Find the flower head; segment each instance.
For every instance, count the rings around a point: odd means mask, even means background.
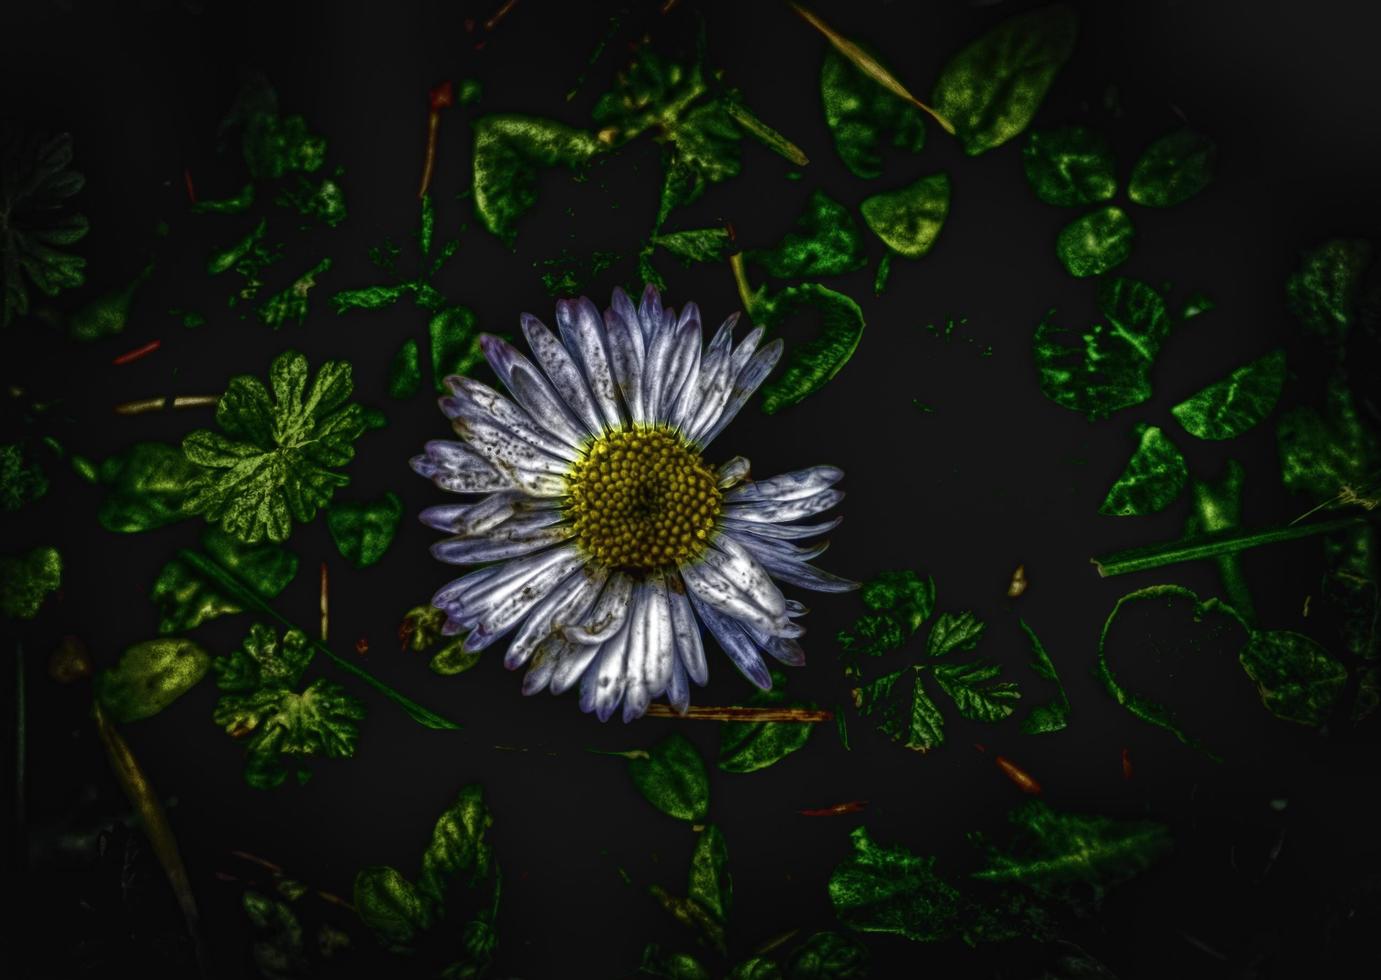
[[[689,708],[689,683],[706,684],[708,669],[700,632],[701,623],[744,675],[764,691],[772,686],[763,654],[790,666],[803,664],[801,603],[784,598],[775,580],[819,591],[845,591],[856,585],[807,564],[826,547],[794,543],[827,532],[840,521],[796,523],[830,509],[842,498],[837,467],[817,466],[754,482],[746,459],[738,456],[715,468],[701,454],[771,372],[781,354],[781,340],[761,346],[761,327],[734,346],[735,313],[704,345],[699,310],[690,302],[677,315],[650,286],[637,306],[619,289],[603,314],[586,298],[559,301],[556,334],[528,314],[520,322],[536,364],[499,337],[482,337],[483,352],[512,398],[470,378],[446,378],[451,394],[439,400],[461,441],[430,441],[411,466],[442,489],[479,498],[425,509],[420,519],[451,535],[432,546],[434,556],[451,564],[483,566],[444,586],[432,600],[448,616],[443,633],[467,633],[464,648],[476,651],[512,634],[504,661],[509,670],[527,666],[523,693],[563,692],[580,683],[580,707],[606,721],[621,703],[625,721],[643,715],[652,699],[664,696],[680,712]]]

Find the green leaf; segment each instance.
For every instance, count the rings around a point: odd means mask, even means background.
[[[881,149],[889,136],[890,145],[905,152],[918,153],[925,145],[924,116],[918,108],[904,101],[867,75],[832,46],[827,47],[820,75],[821,96],[825,117],[839,155],[851,172],[864,179],[876,178],[883,172]]]
[[[1061,813],[1034,799],[1008,815],[1018,834],[1007,852],[988,847],[986,867],[972,875],[976,879],[993,883],[1018,883],[1044,898],[1066,898],[1072,885],[1092,890],[1096,903],[1107,888],[1138,875],[1171,851],[1172,843],[1167,827],[1150,821],[1122,821],[1102,816]]]
[[[665,134],[665,170],[658,215],[658,225],[675,209],[696,201],[709,184],[720,182],[737,176],[741,167],[741,131],[722,104],[715,102],[702,105],[690,111]]]
[[[741,773],[752,772],[772,765],[804,746],[809,738],[815,725],[792,722],[728,722],[720,725],[720,746],[718,766],[722,771]],[[774,670],[772,688],[767,691],[758,691],[747,701],[750,706],[787,705],[788,699],[784,691],[786,681],[784,676]]]
[[[936,941],[956,935],[962,899],[960,893],[936,874],[934,857],[918,857],[900,846],[892,847],[873,843],[865,827],[857,827],[850,833],[855,852],[836,867],[829,881],[828,891],[836,913],[844,924],[858,931],[897,934],[915,941]]]
[[[356,875],[353,892],[353,903],[361,920],[385,946],[395,950],[405,950],[415,942],[418,933],[430,928],[432,919],[424,898],[413,884],[394,868],[386,866],[376,866],[363,869]]]
[[[858,660],[861,655],[876,656],[901,647],[929,616],[934,609],[935,587],[931,577],[922,579],[911,570],[885,571],[863,585],[859,594],[870,613],[859,618],[850,628],[839,632],[837,638],[843,652],[842,660],[847,675],[858,675]]]
[[[247,212],[254,203],[256,194],[254,183],[247,183],[236,196],[220,199],[199,199],[191,205],[190,211],[195,214],[215,213],[220,214],[241,214]]]
[[[1021,695],[1016,682],[996,682],[1001,669],[997,664],[978,662],[969,664],[939,664],[932,669],[937,685],[952,699],[961,716],[972,721],[994,723],[1010,717]]]
[[[327,146],[325,138],[309,133],[303,116],[297,115],[284,117],[277,115],[276,104],[272,111],[258,111],[249,116],[242,135],[242,152],[250,173],[256,179],[275,179],[291,172],[316,172],[324,163]]]
[[[101,463],[97,475],[100,482],[110,488],[97,513],[101,525],[108,530],[120,533],[133,533],[154,529],[185,518],[190,514],[185,508],[187,496],[204,474],[202,469],[189,461],[179,448],[165,444],[141,442]]]
[[[833,932],[816,932],[793,951],[786,963],[786,976],[791,980],[865,980],[869,976],[868,949],[849,937]]]
[[[893,251],[910,258],[918,258],[928,253],[935,243],[947,216],[950,196],[950,181],[947,174],[939,173],[922,178],[908,187],[872,195],[861,202],[860,209],[866,225]]]
[[[0,444],[0,510],[12,512],[35,500],[42,498],[48,490],[48,481],[38,463],[26,458],[23,445],[19,443]]]
[[[511,247],[516,237],[518,219],[536,202],[538,170],[560,165],[575,169],[582,166],[601,149],[600,142],[590,134],[553,121],[518,115],[490,115],[474,120],[473,187],[476,215],[485,228]]]
[[[92,341],[121,334],[130,321],[134,299],[140,287],[153,273],[153,265],[149,264],[133,279],[126,285],[109,291],[86,303],[69,318],[68,325],[69,336],[76,340]]]
[[[340,314],[352,309],[364,309],[369,310],[385,308],[398,302],[403,296],[416,293],[417,289],[415,282],[396,285],[383,285],[336,292],[330,299],[336,313]]]
[[[243,612],[243,606],[216,582],[201,573],[179,558],[175,558],[162,568],[149,596],[162,614],[158,632],[165,634],[188,631],[216,617]],[[245,545],[216,527],[209,527],[202,536],[202,548],[224,567],[230,570],[252,591],[266,600],[278,596],[294,578],[298,568],[298,556],[274,544]]]
[[[1078,14],[1071,8],[1063,4],[1055,4],[1008,18],[960,51],[943,67],[930,103],[943,116],[951,121],[968,155],[976,155],[996,147],[1019,135],[1029,125],[1059,69],[1071,54],[1077,33]]]
[[[1286,630],[1254,632],[1239,657],[1242,667],[1256,684],[1264,706],[1277,718],[1315,727],[1323,725],[1329,718],[1347,682],[1348,671],[1319,644],[1308,637]]]
[[[1101,514],[1112,516],[1141,516],[1160,511],[1171,504],[1181,494],[1188,476],[1187,466],[1180,452],[1157,426],[1140,426],[1138,445],[1121,475],[1109,490],[1099,510]]]
[[[452,676],[465,672],[479,663],[483,656],[483,651],[468,651],[463,647],[466,636],[462,635],[454,638],[442,646],[431,658],[428,665],[430,670],[439,675]]]
[[[670,980],[712,980],[713,974],[688,953],[666,953],[654,944],[649,944],[645,949],[640,969],[641,973]]]
[[[1070,710],[1070,702],[1050,656],[1032,628],[1020,619],[1019,624],[1031,646],[1031,668],[1040,678],[1057,685],[1058,694],[1052,701],[1034,707],[1022,724],[1022,733],[1032,735],[1047,734],[1060,731],[1067,727]]]
[[[1042,391],[1052,401],[1095,420],[1111,415],[1115,411],[1146,401],[1152,394],[1150,371],[1170,325],[1163,298],[1150,286],[1132,279],[1114,278],[1099,284],[1098,302],[1106,323],[1096,323],[1083,334],[1054,324],[1049,313],[1034,332],[1033,349]]]
[[[1053,130],[1034,131],[1029,135],[1022,154],[1026,176],[1038,199],[1048,204],[1067,207],[1095,204],[1112,198],[1116,191],[1115,160],[1111,149],[1103,137],[1081,126],[1068,126]]]
[[[85,185],[83,175],[71,169],[73,151],[70,133],[46,138],[28,137],[8,127],[0,130],[0,267],[3,271],[0,327],[8,327],[14,319],[29,313],[29,291],[31,287],[50,297],[85,284],[85,259],[60,250],[84,238],[90,225],[84,215],[69,210],[70,200]]]
[[[1195,510],[1186,526],[1186,537],[1232,530],[1239,527],[1244,470],[1235,460],[1228,460],[1226,472],[1222,481],[1216,484],[1197,480],[1192,483],[1191,498]],[[1216,559],[1228,602],[1248,623],[1254,622],[1255,615],[1251,598],[1241,566],[1241,556],[1237,554],[1223,554]]]
[[[283,290],[269,299],[256,310],[260,321],[276,330],[291,321],[301,326],[307,316],[309,291],[316,285],[317,277],[328,271],[332,265],[331,259],[324,258]]]
[[[937,707],[924,689],[921,668],[906,668],[883,676],[853,691],[854,704],[864,717],[876,715],[876,726],[879,731],[911,750],[925,753],[944,744],[944,720]],[[898,682],[909,675],[912,682],[909,697],[905,693],[905,685],[896,693]]]
[[[976,646],[986,627],[972,612],[966,611],[958,614],[943,613],[937,619],[931,629],[927,644],[926,655],[931,658],[939,658],[956,651],[971,650]]]
[[[0,555],[0,613],[7,617],[21,619],[34,619],[46,597],[61,586],[62,560],[59,551],[53,547],[36,547],[22,557]]]
[[[439,394],[447,391],[444,380],[449,375],[467,375],[484,362],[484,357],[479,345],[480,332],[475,314],[466,307],[449,307],[435,314],[430,320],[428,327],[432,368],[435,388]]]
[[[1303,254],[1300,267],[1286,282],[1287,305],[1306,330],[1317,335],[1333,346],[1339,346],[1345,341],[1357,317],[1359,296],[1374,255],[1373,246],[1365,240],[1349,239],[1332,239]]]
[[[759,321],[773,326],[780,323],[802,308],[812,308],[820,314],[821,334],[805,344],[793,347],[785,358],[785,364],[776,378],[762,386],[762,410],[769,415],[797,403],[821,388],[841,370],[857,348],[864,328],[863,314],[857,303],[847,296],[815,283],[806,283],[786,288],[764,303]]]
[[[187,639],[166,638],[146,641],[127,647],[117,666],[100,671],[93,680],[94,695],[115,722],[125,723],[141,720],[157,714],[197,684],[210,668],[211,657],[201,646]]]
[[[272,789],[287,779],[283,756],[343,758],[353,756],[358,735],[356,722],[365,716],[364,705],[333,683],[318,678],[299,693],[294,691],[315,651],[301,630],[288,630],[280,642],[272,629],[255,623],[241,648],[213,661],[219,687],[224,692],[213,710],[213,721],[247,746],[245,779],[253,788]]]
[[[184,438],[183,449],[189,461],[210,471],[196,483],[184,507],[191,513],[200,513],[246,543],[286,540],[294,520],[308,522],[349,479],[334,470],[354,458],[353,443],[364,429],[361,406],[346,403],[354,387],[348,362],[326,361],[309,388],[307,358],[291,349],[279,355],[269,369],[274,398],[256,377],[244,375],[233,378],[217,406],[216,418],[225,435],[201,429]]]
[[[1109,206],[1071,221],[1058,235],[1056,247],[1057,257],[1071,275],[1080,278],[1099,275],[1123,263],[1130,257],[1134,232],[1130,218],[1117,206]]]
[[[855,220],[847,207],[835,201],[821,190],[812,192],[804,213],[797,219],[795,229],[773,248],[750,251],[746,257],[762,266],[770,275],[780,278],[794,279],[842,274],[862,267],[866,262],[861,233]]]
[[[399,349],[390,364],[388,379],[388,393],[395,399],[407,399],[416,394],[421,385],[421,376],[419,346],[415,339],[408,339]]]
[[[421,896],[431,904],[436,917],[440,918],[449,881],[463,875],[467,884],[473,887],[489,877],[494,869],[493,855],[485,836],[494,819],[484,802],[482,787],[470,784],[462,789],[456,801],[441,814],[434,828],[431,840],[423,855],[417,889]]]
[[[1362,422],[1345,378],[1339,372],[1330,379],[1322,413],[1312,407],[1298,407],[1282,414],[1277,424],[1277,442],[1283,483],[1288,490],[1308,494],[1316,503],[1332,500],[1347,488],[1360,493],[1375,477],[1381,451],[1375,434]]]
[[[327,526],[333,541],[343,557],[357,568],[367,567],[378,562],[391,544],[401,521],[403,509],[401,498],[388,491],[380,500],[365,502],[336,502],[327,509]]]
[[[1211,139],[1186,129],[1182,129],[1158,139],[1151,144],[1135,164],[1128,184],[1128,196],[1133,202],[1150,207],[1168,207],[1184,202],[1204,190],[1212,179],[1217,148]]]
[[[1171,409],[1172,413],[1186,431],[1200,439],[1223,440],[1234,438],[1261,422],[1273,409],[1279,397],[1285,379],[1285,355],[1283,350],[1278,350],[1236,370],[1224,380],[1211,385]]]
[[[633,758],[629,760],[629,772],[634,784],[646,799],[661,811],[678,819],[696,823],[703,822],[708,814],[709,792],[707,773],[696,749],[684,736],[673,733],[648,750],[648,758]]]
[[[727,922],[732,901],[732,880],[727,870],[727,847],[722,834],[717,826],[711,824],[698,836],[691,860],[688,884],[688,897],[699,904],[720,922]]]
[[[271,899],[252,890],[247,890],[242,897],[242,906],[255,931],[251,952],[253,961],[260,974],[268,980],[284,980],[310,975],[310,964],[305,947],[302,927],[292,909],[282,901]]]
[[[726,258],[733,245],[727,230],[721,227],[689,230],[655,235],[650,239],[653,244],[662,247],[687,263],[696,262],[717,262]]]

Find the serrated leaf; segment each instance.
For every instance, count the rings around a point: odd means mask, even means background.
[[[849,209],[817,189],[807,202],[806,209],[798,218],[794,229],[772,248],[755,250],[747,253],[747,258],[758,264],[771,275],[779,278],[796,279],[818,276],[838,275],[860,268],[866,263],[861,232]]]
[[[1134,232],[1133,224],[1127,214],[1118,207],[1109,206],[1071,221],[1058,235],[1056,246],[1057,257],[1070,275],[1081,278],[1099,275],[1125,262],[1131,255]]]
[[[0,555],[0,613],[7,617],[19,619],[34,619],[47,596],[61,586],[63,562],[58,549],[47,546],[33,548],[23,557]]]
[[[944,743],[944,718],[923,687],[921,668],[906,668],[883,676],[853,691],[855,705],[864,717],[873,716],[878,730],[909,749],[924,753]],[[904,682],[910,681],[909,693]]]
[[[857,176],[866,179],[880,176],[883,170],[881,150],[886,139],[893,148],[916,154],[924,147],[926,134],[923,114],[917,107],[905,101],[870,77],[832,46],[827,48],[820,72],[821,98],[825,116],[836,150],[848,169]]]
[[[703,763],[693,744],[682,735],[672,734],[648,749],[648,758],[630,758],[628,769],[634,784],[646,799],[661,811],[678,819],[696,823],[703,822],[708,813],[709,797],[708,777]]]
[[[116,666],[99,671],[93,681],[94,694],[115,722],[125,723],[141,720],[158,714],[198,683],[210,667],[211,657],[201,646],[187,639],[166,638],[144,641],[127,648]]]
[[[418,934],[431,926],[432,919],[424,899],[413,884],[398,871],[388,866],[377,866],[363,869],[356,875],[353,893],[353,903],[362,922],[388,947],[394,949],[405,949],[414,943]]]
[[[1139,434],[1138,445],[1121,475],[1109,490],[1099,510],[1101,514],[1112,516],[1141,516],[1159,511],[1170,505],[1181,493],[1188,478],[1188,470],[1182,454],[1157,426],[1143,426]]]
[[[71,169],[73,151],[70,133],[44,138],[29,136],[7,126],[0,130],[0,267],[3,271],[0,326],[8,327],[14,319],[28,313],[30,287],[50,297],[85,284],[85,259],[57,248],[74,244],[86,235],[89,225],[84,215],[69,210],[70,200],[85,184],[81,174]]]
[[[939,616],[932,627],[927,641],[926,656],[932,658],[939,658],[956,651],[971,650],[976,646],[985,629],[985,624],[969,611],[959,613],[944,613]]]
[[[841,370],[857,348],[865,325],[861,308],[851,298],[814,282],[786,288],[765,301],[757,318],[761,323],[777,325],[803,308],[812,308],[820,314],[821,328],[819,335],[805,344],[790,348],[776,377],[761,387],[763,412],[771,414],[799,402],[821,388]]]
[[[1317,335],[1333,346],[1342,345],[1356,320],[1358,298],[1374,255],[1372,243],[1356,239],[1332,239],[1303,254],[1299,268],[1286,283],[1287,305],[1306,330]]]
[[[1151,207],[1169,207],[1183,202],[1200,193],[1212,180],[1217,146],[1208,138],[1185,128],[1157,139],[1151,144],[1135,164],[1128,184],[1128,196],[1135,203]]]
[[[859,207],[865,223],[892,251],[910,258],[918,258],[928,253],[935,244],[947,216],[950,196],[950,181],[947,174],[939,173],[922,178],[910,186],[893,191],[876,194],[865,199]]]
[[[857,827],[851,834],[854,852],[836,867],[827,887],[836,914],[845,925],[862,932],[892,933],[917,941],[933,941],[952,937],[958,930],[962,897],[955,888],[936,874],[934,857],[918,857],[900,846],[892,847],[874,843],[865,827]]]
[[[402,499],[388,491],[380,500],[361,502],[335,502],[327,508],[327,526],[333,541],[343,557],[357,568],[367,567],[378,562],[391,544],[400,524],[403,510]]]
[[[1261,422],[1273,409],[1279,397],[1285,378],[1285,355],[1283,350],[1277,350],[1236,370],[1224,380],[1211,385],[1171,409],[1173,415],[1185,430],[1200,439],[1223,440],[1234,438]]]
[[[1001,670],[999,665],[983,662],[965,664],[939,664],[932,669],[937,685],[952,699],[961,716],[972,721],[994,723],[1010,716],[1015,710],[1015,702],[1022,697],[1015,681],[996,682]]]
[[[184,438],[183,449],[189,461],[209,471],[195,485],[185,504],[188,512],[199,513],[248,544],[267,538],[278,543],[286,539],[294,521],[309,522],[349,478],[335,471],[354,457],[353,443],[365,428],[360,405],[346,403],[354,387],[348,362],[328,361],[319,370],[309,389],[307,358],[292,350],[280,354],[269,368],[273,397],[256,377],[244,375],[233,378],[217,406],[216,418],[225,435],[201,429]]]
[[[1095,324],[1083,334],[1054,324],[1049,313],[1034,332],[1033,349],[1043,394],[1058,404],[1096,420],[1151,398],[1150,372],[1170,325],[1163,297],[1150,286],[1132,279],[1114,278],[1099,284],[1098,303],[1106,322]]]
[[[1028,138],[1022,154],[1026,176],[1038,199],[1048,204],[1067,207],[1095,204],[1112,198],[1116,191],[1115,160],[1110,147],[1102,136],[1081,126],[1068,126],[1053,130],[1033,131]]]
[[[935,590],[933,578],[922,579],[911,570],[885,571],[863,585],[860,594],[864,604],[870,613],[858,618],[851,627],[837,633],[846,674],[855,675],[859,672],[858,660],[861,655],[877,656],[902,646],[934,610]]]
[[[945,65],[938,78],[931,100],[935,110],[951,121],[968,155],[976,155],[996,147],[1019,135],[1030,123],[1060,68],[1071,55],[1077,33],[1078,16],[1072,8],[1063,4],[1055,4],[1007,18],[959,52]]]
[[[1256,684],[1264,706],[1277,718],[1315,727],[1323,725],[1329,718],[1347,682],[1348,671],[1318,643],[1301,634],[1286,630],[1254,632],[1239,656],[1242,667]]]
[[[511,247],[516,237],[518,219],[536,202],[537,176],[540,170],[556,166],[578,169],[602,149],[593,135],[551,120],[515,115],[488,115],[473,121],[474,141],[472,166],[475,213],[485,228]]]

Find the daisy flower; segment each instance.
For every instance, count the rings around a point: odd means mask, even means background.
[[[682,714],[689,708],[690,684],[708,682],[701,623],[747,680],[766,691],[773,683],[762,654],[787,665],[802,665],[803,604],[784,597],[776,581],[830,593],[857,586],[808,564],[827,544],[796,544],[833,529],[841,519],[803,523],[839,503],[841,470],[819,465],[759,481],[750,479],[748,460],[738,456],[714,469],[702,453],[738,412],[780,359],[782,341],[765,344],[760,326],[733,345],[734,313],[704,346],[699,308],[689,302],[677,315],[650,286],[637,306],[618,288],[603,316],[588,298],[557,302],[557,335],[530,314],[521,316],[521,328],[536,363],[497,336],[481,337],[483,353],[512,399],[471,378],[447,377],[450,394],[438,401],[461,441],[432,440],[410,465],[444,490],[480,498],[424,509],[421,521],[450,535],[432,546],[432,555],[450,564],[482,566],[441,588],[431,601],[446,614],[445,634],[467,633],[463,648],[476,652],[512,634],[504,661],[509,669],[527,668],[522,691],[563,693],[578,683],[580,707],[606,721],[621,704],[625,722],[641,715],[661,695]]]

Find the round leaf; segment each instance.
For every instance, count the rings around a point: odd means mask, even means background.
[[[1133,202],[1150,207],[1169,207],[1183,202],[1199,193],[1211,182],[1216,154],[1215,143],[1206,137],[1184,129],[1158,139],[1150,145],[1135,165],[1128,185],[1128,195]]]
[[[918,258],[924,255],[933,247],[947,216],[950,196],[950,181],[947,174],[941,173],[926,177],[905,188],[871,196],[862,202],[860,209],[867,226],[894,251],[907,257]]]
[[[1233,438],[1258,424],[1270,413],[1279,397],[1285,379],[1285,356],[1283,351],[1277,350],[1233,372],[1227,379],[1208,386],[1189,399],[1173,407],[1171,411],[1184,429],[1198,438],[1208,440],[1224,440]]]
[[[207,672],[211,662],[209,654],[197,644],[187,639],[165,638],[142,642],[128,648],[117,666],[100,672],[94,682],[96,696],[113,719],[122,723],[140,720],[157,714],[197,684]]]
[[[1327,720],[1346,683],[1348,671],[1320,645],[1308,637],[1287,630],[1254,632],[1239,657],[1242,667],[1257,685],[1263,703],[1278,719],[1319,727]]]
[[[709,797],[708,777],[702,761],[694,746],[684,736],[672,734],[650,749],[647,758],[632,758],[629,763],[629,773],[635,785],[645,798],[660,810],[675,818],[691,822],[701,822],[707,817]]]
[[[1109,206],[1070,222],[1058,235],[1056,250],[1058,258],[1070,274],[1080,278],[1099,275],[1126,261],[1131,253],[1134,230],[1129,216],[1118,207]]]

